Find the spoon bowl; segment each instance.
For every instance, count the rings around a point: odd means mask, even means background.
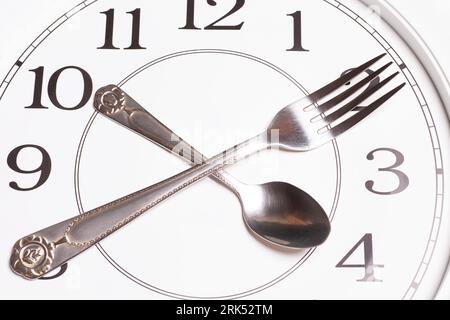
[[[314,247],[323,243],[327,238],[330,232],[331,228],[328,216],[318,202],[307,193],[297,187],[285,182],[271,182],[261,185],[244,185],[239,192],[239,197],[241,204],[243,217],[249,229],[256,235],[274,244],[286,247],[299,248],[307,248]]]

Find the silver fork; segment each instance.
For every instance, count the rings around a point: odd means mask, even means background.
[[[261,150],[275,146],[294,151],[308,151],[325,144],[359,123],[400,90],[405,84],[396,87],[359,112],[340,123],[340,119],[394,78],[398,73],[394,74],[376,86],[330,114],[326,113],[351,96],[387,68],[390,63],[345,91],[316,108],[313,105],[356,77],[385,55],[373,59],[308,96],[282,109],[263,133],[211,158],[206,161],[161,182],[85,213],[54,225],[18,240],[14,246],[10,261],[13,271],[22,276],[29,279],[39,278],[100,241],[138,217],[151,208],[192,184],[241,159]],[[128,104],[131,98],[118,87],[109,85],[98,90],[94,99],[94,107],[100,112],[109,116],[116,115],[115,120],[124,124],[133,119],[133,115],[126,112]],[[273,129],[279,132],[279,141],[273,141],[267,137]],[[157,132],[157,136],[164,133]]]

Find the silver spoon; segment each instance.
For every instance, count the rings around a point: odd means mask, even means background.
[[[259,185],[244,184],[223,169],[214,173],[210,177],[233,192],[238,198],[241,205],[242,215],[246,225],[253,234],[262,239],[276,245],[294,248],[302,248],[315,246],[326,239],[330,231],[329,219],[320,204],[307,193],[297,187],[285,182],[271,182]],[[99,112],[129,129],[153,142],[168,151],[186,160],[193,165],[206,162],[207,158],[168,128],[127,94],[123,92],[126,103],[119,112],[108,113],[105,109],[99,109]],[[105,91],[113,91],[115,87],[106,87]]]

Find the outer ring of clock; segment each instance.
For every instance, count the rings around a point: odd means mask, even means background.
[[[380,10],[380,14],[382,18],[403,40],[407,44],[423,66],[431,80],[446,110],[447,114],[447,121],[450,122],[450,84],[441,66],[429,47],[411,24],[403,17],[401,13],[385,0],[359,0],[368,6],[375,6]],[[446,271],[443,272],[440,284],[435,291],[434,296],[435,298],[444,283],[445,276],[449,273],[450,267],[450,253],[447,258],[447,262]],[[403,298],[407,298],[410,291],[414,289],[413,282]],[[442,173],[442,188],[444,188],[444,176]],[[414,297],[414,292],[409,296]],[[415,277],[419,275],[419,269]]]

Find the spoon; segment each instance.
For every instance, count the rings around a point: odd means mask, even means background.
[[[243,218],[249,230],[259,238],[279,246],[295,248],[302,248],[315,246],[324,242],[330,233],[330,225],[329,220],[325,212],[318,202],[305,192],[297,187],[285,182],[271,182],[259,185],[244,184],[224,170],[214,172],[210,177],[233,192],[240,201]],[[208,160],[200,152],[183,140],[146,110],[132,98],[124,92],[122,92],[127,103],[120,112],[107,112],[103,109],[98,109],[102,114],[144,137],[170,152],[186,160],[193,165],[202,163]]]

